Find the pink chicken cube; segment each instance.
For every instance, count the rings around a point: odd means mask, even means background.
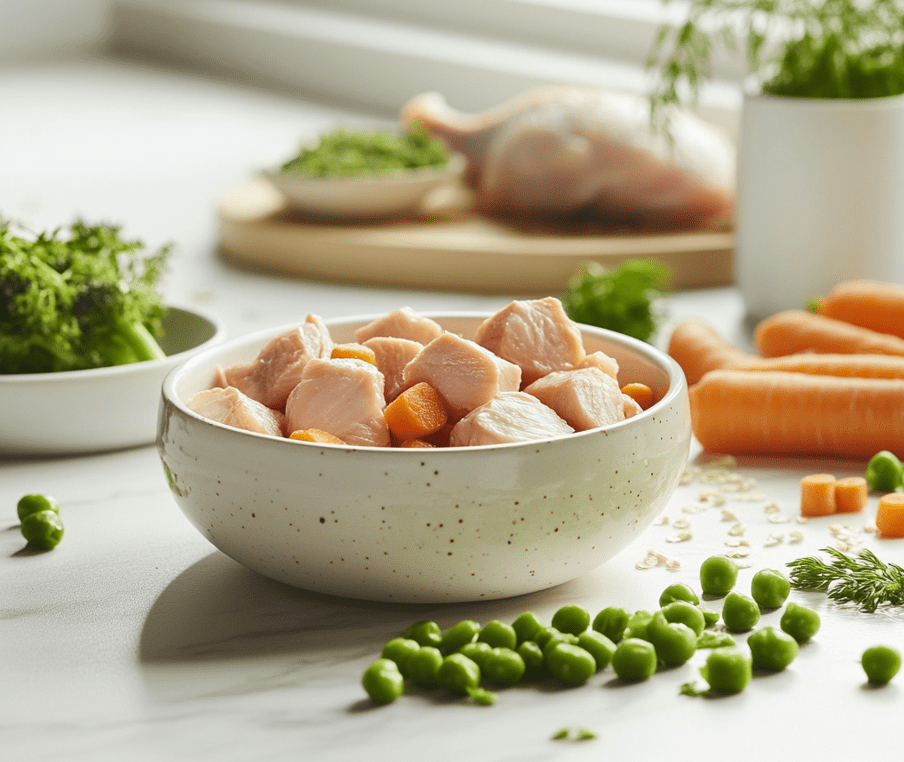
[[[273,409],[284,409],[288,396],[300,380],[305,367],[310,359],[329,357],[333,344],[327,328],[321,319],[309,314],[304,324],[270,340],[251,363],[223,369],[220,375],[227,385],[235,387],[250,397]]]
[[[542,299],[526,301],[514,301],[487,319],[478,327],[474,340],[482,346],[521,368],[522,380],[525,386],[553,371],[571,369],[577,366],[586,357],[580,329],[566,314],[560,300],[554,297],[547,297]]]
[[[519,390],[522,373],[517,366],[495,355],[491,351],[453,333],[446,332],[429,343],[424,348],[404,369],[403,378],[406,387],[421,382],[426,382],[439,392],[446,402],[452,417],[458,418],[490,400],[501,392]]]
[[[529,394],[515,391],[501,393],[488,402],[473,410],[455,425],[450,435],[450,446],[478,446],[548,439],[573,433],[574,429],[551,409]]]
[[[418,342],[405,339],[380,336],[366,340],[363,345],[373,351],[376,357],[376,365],[383,375],[385,380],[385,400],[387,404],[391,402],[403,391],[407,388],[404,382],[403,373],[405,366],[421,352],[424,345]]]
[[[284,436],[285,418],[280,411],[270,409],[261,403],[249,397],[234,387],[225,387],[200,391],[191,397],[186,404],[189,409],[204,417],[222,424],[252,432],[278,437]]]
[[[553,372],[526,387],[525,391],[552,409],[577,431],[583,431],[608,425],[625,419],[627,410],[634,414],[635,401],[622,393],[618,384],[612,377],[595,367]]]
[[[617,381],[618,379],[619,365],[616,359],[600,351],[596,351],[587,355],[577,366],[579,368],[595,367],[611,377]]]
[[[431,319],[416,313],[409,307],[402,307],[355,330],[355,338],[358,343],[364,343],[369,339],[376,337],[389,337],[407,339],[425,345],[443,333],[443,328],[437,323]]]
[[[383,413],[385,404],[383,375],[373,364],[355,359],[327,359],[313,358],[306,364],[300,381],[291,392],[286,403],[287,432],[315,428],[332,434],[350,445],[386,447],[390,445],[390,435]]]

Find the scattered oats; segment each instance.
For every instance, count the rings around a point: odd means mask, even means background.
[[[737,467],[737,461],[735,457],[730,455],[721,455],[709,461],[709,465],[712,467],[717,467],[725,469],[733,469]]]
[[[763,502],[766,498],[765,493],[758,491],[749,491],[744,494],[737,494],[734,499],[739,502]]]
[[[778,532],[773,532],[768,535],[764,543],[764,547],[772,547],[781,544],[784,540],[784,533]]]
[[[808,523],[808,518],[804,516],[801,515],[796,517],[796,522],[799,524],[804,524]]]
[[[711,484],[720,484],[725,478],[729,472],[724,469],[707,469],[700,474],[700,481]]]
[[[721,521],[726,522],[728,521],[735,522],[737,521],[737,516],[732,510],[728,509],[723,509],[721,512]]]
[[[668,525],[670,520],[666,515],[659,515],[653,522],[653,526],[659,526]]]
[[[683,531],[672,535],[666,538],[666,542],[674,544],[675,543],[679,543],[689,541],[694,537],[690,531]]]
[[[732,525],[728,530],[728,535],[735,537],[743,536],[746,532],[746,526],[743,522],[739,522]]]
[[[733,548],[744,547],[748,547],[750,543],[746,539],[738,538],[733,538],[725,541],[724,544],[725,546]]]
[[[690,527],[690,521],[686,518],[681,517],[672,522],[672,526],[677,529],[686,529]]]
[[[756,487],[756,481],[751,478],[738,475],[731,475],[723,480],[720,484],[723,491],[735,493],[748,493]]]
[[[747,569],[752,567],[752,562],[747,561],[739,559],[735,559],[736,566],[740,569]]]
[[[688,514],[697,514],[707,510],[707,505],[699,503],[695,503],[693,504],[688,504],[682,507],[682,512]]]
[[[768,522],[774,524],[782,524],[791,522],[791,517],[786,514],[780,513],[770,513],[767,517]]]
[[[803,541],[803,533],[798,530],[794,530],[788,533],[788,542],[792,544],[799,543]]]
[[[679,480],[679,485],[687,485],[693,482],[701,473],[701,469],[696,466],[688,466],[683,472]]]
[[[699,499],[701,503],[717,506],[721,506],[725,505],[726,501],[724,494],[717,490],[706,490],[701,493]]]
[[[730,550],[725,553],[726,556],[733,559],[745,558],[750,555],[750,549],[748,548],[741,547]]]
[[[844,553],[848,552],[851,548],[850,544],[846,541],[842,539],[837,539],[834,543],[834,547],[838,550]]]
[[[775,502],[774,501],[767,503],[764,507],[764,512],[769,513],[777,513],[781,511],[781,507]]]
[[[672,571],[677,571],[680,569],[681,565],[679,560],[671,558],[666,561],[665,565],[667,570]]]
[[[863,532],[872,534],[877,532],[877,526],[873,523],[865,523],[863,527]]]
[[[635,564],[635,568],[639,570],[644,570],[653,568],[659,564],[659,562],[656,556],[648,553],[646,556]]]

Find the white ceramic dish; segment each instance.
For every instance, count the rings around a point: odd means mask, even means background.
[[[167,374],[196,351],[212,346],[224,339],[224,332],[215,320],[193,310],[171,307],[164,322],[166,337],[159,342],[168,356],[164,359],[121,366],[55,373],[0,375],[0,456],[36,456],[71,455],[124,448],[154,443],[161,385]]]
[[[231,341],[193,356],[170,374],[164,383],[157,448],[177,503],[196,529],[225,554],[263,575],[305,589],[352,598],[404,602],[445,602],[500,598],[538,591],[574,579],[617,554],[651,523],[675,490],[687,457],[691,434],[686,382],[679,366],[668,356],[646,343],[600,329],[582,327],[587,351],[603,350],[619,360],[624,378],[648,383],[662,399],[642,414],[610,427],[550,440],[499,446],[423,450],[315,445],[250,433],[212,422],[190,411],[184,402],[198,391],[213,386],[217,367],[252,360],[267,339],[292,327],[285,326]],[[468,337],[486,315],[466,314],[430,315],[446,328]],[[355,328],[375,318],[327,321],[334,341],[350,341]]]
[[[296,209],[316,215],[332,218],[363,219],[398,216],[415,212],[427,202],[429,194],[460,179],[465,169],[465,158],[458,154],[453,154],[445,168],[422,168],[372,176],[350,177],[311,177],[275,170],[266,170],[262,173],[285,197],[289,204]]]

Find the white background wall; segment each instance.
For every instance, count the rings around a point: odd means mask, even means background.
[[[110,0],[0,0],[0,66],[42,59],[53,59],[96,48],[106,32]]]

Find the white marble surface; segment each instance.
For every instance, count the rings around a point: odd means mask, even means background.
[[[0,757],[13,760],[502,760],[856,758],[880,752],[895,756],[904,696],[904,676],[882,690],[868,689],[858,662],[863,649],[878,642],[904,648],[904,622],[900,610],[869,615],[829,605],[822,595],[791,594],[822,614],[823,628],[786,673],[756,679],[744,694],[716,701],[679,696],[679,685],[695,678],[702,656],[638,685],[618,685],[609,669],[581,688],[523,687],[504,691],[489,709],[425,692],[406,695],[389,707],[373,708],[359,685],[360,674],[388,639],[417,619],[433,618],[445,627],[463,618],[508,620],[528,608],[547,618],[564,603],[581,603],[594,613],[608,604],[651,609],[665,585],[680,580],[696,586],[696,570],[705,556],[724,551],[728,526],[717,509],[685,514],[707,485],[683,485],[664,512],[671,519],[688,518],[693,540],[670,544],[674,526],[654,526],[622,554],[591,574],[555,589],[512,600],[449,606],[386,605],[327,598],[257,577],[218,552],[181,515],[169,491],[154,448],[50,460],[0,460]],[[496,308],[509,298],[355,288],[285,279],[234,269],[216,256],[213,204],[218,193],[293,149],[301,137],[354,114],[277,95],[109,61],[0,69],[0,213],[42,228],[67,223],[76,214],[115,221],[149,242],[175,241],[179,252],[167,293],[173,300],[198,304],[222,318],[232,335],[293,320],[308,312],[331,316],[388,310],[407,303],[416,309]],[[840,476],[862,473],[864,463],[843,461],[743,459],[737,471],[756,478],[764,500],[728,503],[747,526],[751,568],[740,573],[739,589],[748,589],[751,573],[816,551],[832,542],[831,519],[777,525],[769,523],[763,505],[774,500],[789,517],[796,515],[797,480],[807,472],[828,470]],[[25,549],[14,511],[19,496],[38,490],[55,495],[62,505],[67,535],[55,551],[37,554]],[[674,294],[669,304],[671,317],[702,316],[740,343],[748,340],[739,297],[733,288]],[[867,532],[862,541],[886,560],[904,563],[904,541],[882,540]],[[638,570],[633,566],[651,547],[680,561],[680,570]],[[550,736],[567,725],[591,728],[599,738],[583,743],[554,742]],[[769,531],[802,531],[802,542],[763,547]],[[873,518],[875,497],[866,512],[845,521],[859,530]],[[760,623],[776,625],[779,615],[771,612]]]

